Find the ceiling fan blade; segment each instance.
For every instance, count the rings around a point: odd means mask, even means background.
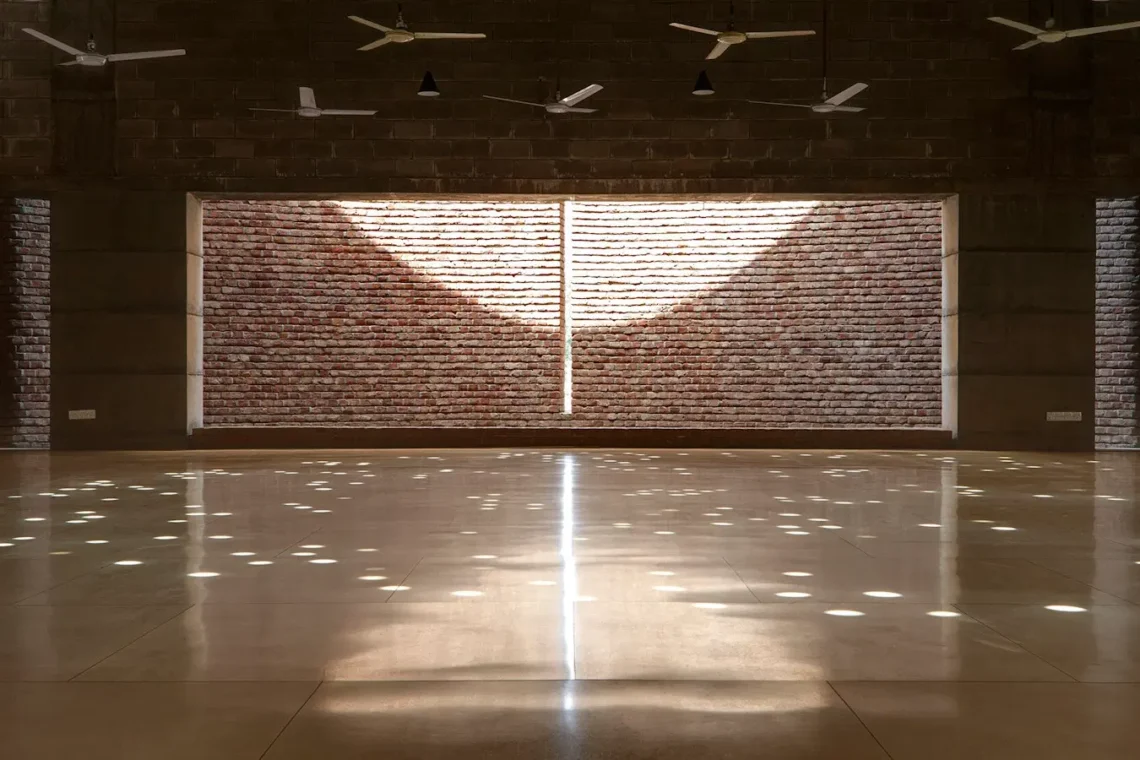
[[[807,108],[809,109],[813,107],[811,105],[780,102],[769,101],[749,100],[746,102],[754,104],[767,105],[785,107]]]
[[[299,88],[300,105],[304,108],[317,108],[314,90],[312,88],[303,86]]]
[[[289,113],[296,113],[296,109],[287,109],[265,108],[250,107],[246,110],[264,112]]]
[[[321,115],[340,116],[373,116],[378,112],[375,110],[364,110],[342,109],[321,109]]]
[[[837,106],[834,109],[835,112],[854,113],[862,112],[866,109],[862,107],[842,106]]]
[[[68,61],[58,64],[61,66],[75,66],[80,65],[78,61],[76,60],[71,60],[73,61]]]
[[[1066,32],[1066,37],[1079,37],[1129,29],[1140,28],[1140,21],[1112,24],[1093,27],[1074,29]]]
[[[416,32],[413,37],[418,40],[423,39],[427,40],[436,39],[485,39],[486,35],[482,33],[452,33],[430,32]]]
[[[1041,44],[1040,40],[1036,39],[1031,40],[1013,48],[1014,51],[1021,51],[1026,50]]]
[[[598,109],[586,108],[571,107],[566,109],[566,113],[581,113],[583,114],[596,113]]]
[[[719,32],[712,30],[681,23],[674,22],[669,24],[670,26],[675,28],[689,31],[712,36],[718,36]]]
[[[706,56],[706,60],[713,60],[719,58],[723,53],[729,49],[730,45],[727,43],[719,40],[710,53]]]
[[[564,98],[559,102],[569,106],[573,106],[582,101],[590,97],[604,89],[602,85],[592,84]]]
[[[383,37],[373,42],[365,45],[357,49],[359,51],[369,51],[388,44],[390,41],[390,37]]]
[[[777,38],[792,37],[813,36],[817,33],[813,30],[804,30],[800,31],[784,31],[762,32],[747,32],[745,36],[749,39],[760,39]]]
[[[59,49],[72,55],[78,56],[83,54],[81,51],[32,28],[24,28],[23,31],[30,35]]]
[[[867,89],[869,85],[865,83],[858,83],[853,85],[834,96],[824,101],[826,104],[838,106]]]
[[[988,17],[989,21],[1019,30],[1033,35],[1042,34],[1045,30],[1023,23],[1002,17]]]
[[[518,100],[494,96],[484,95],[484,98],[503,102],[526,105],[545,108],[546,104]]]
[[[106,59],[111,62],[163,58],[184,56],[187,52],[183,49],[171,49],[173,50],[147,51],[132,53],[123,53],[107,54]]]
[[[387,33],[393,31],[393,29],[354,15],[349,15],[348,18],[356,23]]]

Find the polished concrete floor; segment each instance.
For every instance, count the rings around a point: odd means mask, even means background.
[[[960,453],[471,450],[68,455],[0,453],[0,756],[14,760],[83,757],[87,760],[362,758],[723,758],[951,760],[1113,760],[1140,756],[1140,456]]]

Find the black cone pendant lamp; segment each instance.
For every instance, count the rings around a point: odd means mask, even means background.
[[[699,75],[693,90],[693,95],[700,96],[706,96],[713,95],[715,91],[706,71],[702,70]]]
[[[431,72],[427,71],[424,76],[422,82],[418,91],[418,95],[424,97],[437,97],[441,94]]]

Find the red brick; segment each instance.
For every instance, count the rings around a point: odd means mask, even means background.
[[[0,446],[20,448],[47,448],[50,436],[50,206],[47,200],[21,198],[0,198],[0,313],[4,338],[7,345],[7,370],[0,374],[0,392],[8,405],[7,412],[0,421]]]
[[[638,203],[577,202],[574,207],[574,415],[561,417],[561,227],[557,202],[387,202],[340,204],[329,202],[206,202],[206,424],[494,426],[939,426],[941,409],[939,203]]]

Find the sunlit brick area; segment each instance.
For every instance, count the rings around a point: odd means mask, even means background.
[[[941,201],[640,202],[595,200],[530,202],[497,201],[303,202],[223,201],[205,203],[205,424],[212,425],[794,427],[941,427]]]

